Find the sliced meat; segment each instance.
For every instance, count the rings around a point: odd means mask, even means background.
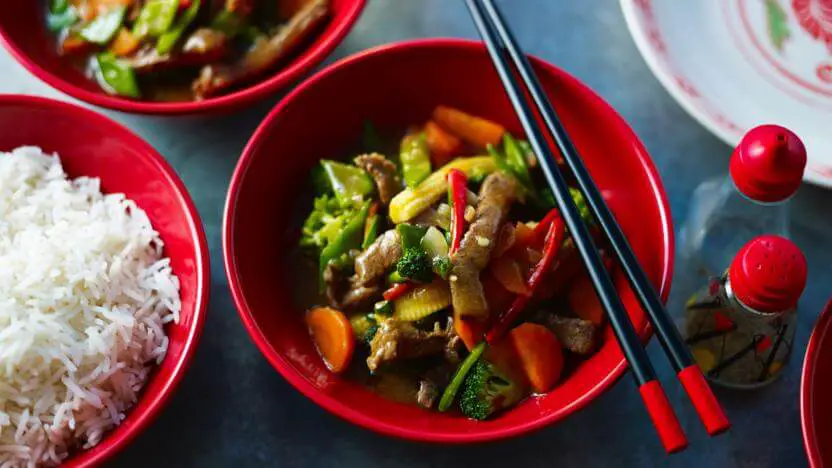
[[[516,183],[513,177],[500,173],[493,173],[486,178],[481,188],[475,218],[462,240],[459,250],[452,258],[452,269],[450,283],[454,310],[461,316],[481,320],[487,317],[488,309],[482,286],[479,277],[481,272],[488,264],[491,252],[496,242],[499,228],[507,216],[516,190]]]
[[[566,317],[547,311],[539,311],[533,320],[549,328],[557,337],[560,342],[566,349],[574,353],[584,355],[589,354],[596,348],[596,336],[597,326],[590,321],[574,317]]]
[[[351,280],[354,286],[362,286],[370,284],[374,282],[381,277],[398,262],[402,255],[402,249],[400,235],[394,228],[381,234],[376,241],[356,257],[355,268],[356,274]]]
[[[214,64],[205,66],[191,87],[198,98],[204,98],[214,96],[269,69],[282,59],[295,48],[315,30],[317,26],[323,22],[329,13],[329,0],[311,0],[303,6],[279,32],[271,37],[257,40],[241,60],[235,63],[222,65]]]
[[[387,205],[394,196],[402,190],[402,186],[399,179],[396,165],[380,154],[376,153],[372,153],[358,156],[354,160],[355,164],[368,172],[373,179],[377,188],[381,200],[383,204]]]
[[[325,268],[323,277],[326,285],[326,295],[330,306],[337,308],[357,308],[369,305],[381,292],[380,287],[376,284],[361,286],[352,284],[343,272],[330,264]]]
[[[129,64],[137,73],[142,74],[167,70],[180,67],[199,66],[222,59],[228,52],[228,41],[224,33],[208,28],[201,28],[192,33],[185,41],[181,51],[177,53],[158,54],[154,45],[150,44],[143,47],[132,56],[126,59]]]
[[[449,330],[443,330],[437,322],[433,331],[429,332],[416,328],[411,323],[389,319],[380,323],[379,327],[370,344],[370,355],[367,359],[367,365],[370,371],[374,372],[384,365],[391,362],[433,355],[439,355],[443,353],[450,338]]]
[[[433,408],[439,396],[439,389],[435,383],[430,380],[422,379],[419,383],[419,389],[417,393],[417,401],[418,405],[424,408],[429,409]]]

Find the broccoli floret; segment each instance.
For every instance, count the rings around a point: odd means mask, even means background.
[[[403,277],[419,282],[427,283],[433,280],[433,272],[430,259],[427,253],[423,250],[419,248],[407,248],[404,252],[397,264],[397,272]]]
[[[433,271],[443,279],[447,279],[450,273],[451,267],[451,262],[449,257],[445,256],[433,258],[432,267]]]
[[[358,210],[353,206],[344,206],[333,196],[325,194],[315,198],[312,210],[303,225],[300,246],[321,250],[337,237],[344,229],[347,223],[354,217]]]
[[[478,420],[484,420],[494,413],[512,406],[521,400],[525,395],[524,389],[501,372],[492,364],[480,358],[466,377],[459,402],[460,409],[467,417]]]

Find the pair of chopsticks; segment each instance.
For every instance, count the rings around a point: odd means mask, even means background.
[[[682,450],[687,446],[687,439],[660,383],[589,233],[581,218],[531,105],[525,101],[523,88],[529,93],[545,125],[574,176],[578,186],[606,236],[633,289],[655,330],[666,354],[674,365],[677,375],[707,431],[712,436],[729,429],[730,424],[656,292],[638,262],[629,244],[590,176],[570,138],[547,98],[528,61],[517,45],[501,14],[491,0],[467,0],[467,5],[506,91],[536,154],[565,223],[582,258],[617,339],[630,367],[649,415],[666,450],[670,453]],[[507,54],[524,84],[522,88],[509,64]]]

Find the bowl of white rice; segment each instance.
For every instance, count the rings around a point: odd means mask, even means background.
[[[160,411],[187,368],[202,328],[207,304],[209,278],[208,249],[198,214],[185,188],[173,170],[153,148],[119,124],[86,109],[46,99],[22,96],[0,96],[0,217],[0,467],[33,466],[95,466],[128,444]]]

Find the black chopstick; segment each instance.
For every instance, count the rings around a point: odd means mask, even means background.
[[[503,17],[491,0],[483,0],[484,7],[502,40],[517,70],[525,84],[547,127],[574,176],[581,191],[609,241],[641,305],[646,312],[666,353],[673,364],[679,378],[709,434],[714,435],[729,429],[730,424],[690,353],[688,348],[638,262],[628,242],[583,163],[578,152],[544,92],[526,57],[520,50],[511,32],[506,26]]]
[[[649,414],[667,451],[672,452],[684,449],[687,445],[687,440],[642,345],[599,255],[587,229],[581,220],[576,206],[571,197],[565,180],[559,171],[554,157],[528,103],[524,102],[522,89],[516,80],[505,56],[505,44],[496,31],[494,23],[502,22],[499,17],[486,18],[482,3],[477,0],[467,0],[467,5],[477,28],[485,43],[489,54],[513,106],[517,112],[523,128],[539,160],[565,223],[581,256],[601,302],[608,315],[613,330],[636,381]]]

